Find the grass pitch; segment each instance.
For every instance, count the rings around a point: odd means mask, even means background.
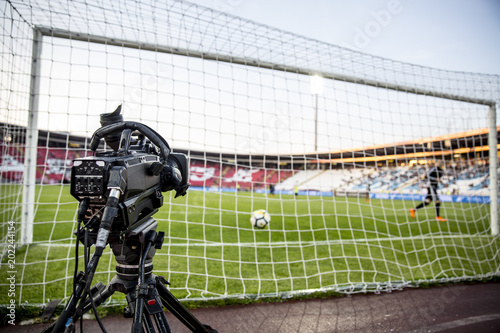
[[[179,299],[214,298],[265,295],[321,290],[375,290],[389,284],[445,280],[478,279],[494,275],[500,265],[499,253],[500,239],[489,236],[489,205],[443,203],[441,215],[449,219],[446,223],[434,221],[434,206],[418,211],[417,219],[410,219],[408,211],[416,202],[333,197],[279,196],[271,197],[261,194],[247,193],[205,192],[191,190],[186,197],[174,199],[172,193],[165,193],[164,205],[154,217],[159,223],[157,230],[166,232],[165,242],[154,258],[154,274],[163,275],[171,284],[170,289]],[[15,261],[16,292],[19,302],[43,303],[56,298],[67,298],[71,294],[74,264],[74,236],[77,202],[69,194],[69,186],[40,186],[37,190],[37,200],[34,229],[34,244],[16,249]],[[115,275],[114,258],[109,249],[101,259],[94,282],[101,281],[107,283]],[[249,224],[250,213],[257,209],[267,209],[273,218],[267,229],[255,229]],[[11,207],[16,196],[6,194],[15,192],[14,187],[2,186],[2,206]],[[6,268],[0,271],[0,289],[8,288]],[[7,304],[7,290],[0,290],[0,304]],[[1,231],[5,237],[7,223],[3,223]],[[123,295],[115,295],[114,299],[123,300]],[[5,255],[2,261],[6,265],[8,259]]]

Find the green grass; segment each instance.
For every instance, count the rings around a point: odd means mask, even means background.
[[[410,201],[370,200],[351,198],[275,196],[271,197],[253,193],[218,193],[190,191],[186,197],[174,199],[171,193],[165,193],[164,205],[154,217],[159,222],[158,231],[166,231],[165,243],[154,259],[155,273],[166,277],[175,296],[181,299],[224,297],[242,295],[277,295],[281,293],[309,290],[338,290],[363,285],[372,288],[390,283],[478,279],[498,274],[500,239],[489,236],[489,205],[443,203],[442,215],[449,219],[446,223],[434,221],[434,206],[418,211],[417,219],[413,220],[408,215],[408,209],[416,204]],[[16,249],[16,267],[17,299],[22,303],[44,303],[51,299],[68,297],[71,293],[74,262],[74,250],[72,233],[76,226],[75,220],[76,202],[70,195],[68,186],[38,186],[37,191],[37,203],[34,228],[34,244]],[[94,281],[108,282],[114,275],[114,258],[108,250],[101,260]],[[273,216],[268,229],[253,229],[249,222],[250,212],[262,208],[268,210]],[[15,187],[0,186],[0,196],[3,207],[13,207]],[[0,304],[7,304],[7,269],[0,270]],[[7,231],[5,222],[1,228],[2,238]],[[115,295],[114,299],[123,299],[123,295]]]

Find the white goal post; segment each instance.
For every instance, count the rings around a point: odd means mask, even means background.
[[[64,3],[38,0],[30,2],[10,0],[0,6],[2,35],[0,98],[0,199],[2,266],[12,261],[18,274],[16,303],[44,304],[53,298],[67,299],[71,293],[75,239],[76,200],[69,194],[71,159],[90,155],[89,138],[99,126],[99,116],[123,104],[125,120],[143,122],[164,136],[174,150],[189,156],[191,189],[186,197],[177,199],[165,192],[165,203],[155,217],[167,235],[164,247],[155,257],[155,270],[172,282],[171,289],[180,299],[284,297],[330,291],[348,293],[397,289],[409,285],[498,277],[500,240],[498,218],[499,190],[498,173],[500,77],[495,75],[446,71],[380,58],[299,36],[183,1],[146,2],[142,0],[104,3],[87,0]],[[445,165],[437,197],[427,197],[427,172],[438,163]],[[253,228],[248,221],[252,212],[263,208],[269,212],[272,220],[266,229]],[[111,250],[95,277],[107,283],[115,272]],[[323,83],[322,91],[311,91],[310,81],[313,77]],[[10,222],[16,226],[14,234],[9,231]],[[0,305],[10,301],[0,295]],[[13,243],[17,250],[8,252]]]
[[[343,75],[335,73],[323,72],[317,72],[310,68],[301,68],[277,63],[263,62],[258,59],[233,57],[229,55],[208,53],[153,44],[116,39],[112,39],[75,32],[65,31],[44,27],[35,27],[34,32],[33,58],[30,108],[28,129],[29,133],[28,154],[31,158],[26,159],[25,166],[29,177],[25,177],[23,195],[26,199],[23,203],[23,233],[22,238],[24,245],[32,242],[32,227],[29,221],[33,221],[35,175],[34,170],[35,163],[30,163],[36,154],[36,148],[38,124],[37,124],[40,71],[40,47],[41,39],[46,36],[71,40],[78,40],[90,43],[96,43],[178,55],[242,65],[307,75],[318,75],[322,78],[399,91],[425,96],[429,96],[452,100],[489,106],[489,132],[488,141],[490,156],[490,169],[491,231],[492,235],[498,235],[498,200],[494,200],[498,195],[498,175],[496,171],[498,166],[497,131],[496,119],[497,117],[495,101],[470,97],[465,95],[455,95],[451,93],[434,90],[427,90],[416,86],[412,87],[399,84]]]

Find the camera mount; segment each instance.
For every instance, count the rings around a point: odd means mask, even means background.
[[[172,153],[166,140],[152,129],[142,123],[122,121],[120,105],[113,113],[101,115],[101,126],[92,136],[90,147],[94,155],[74,160],[71,175],[71,193],[79,202],[78,211],[77,242],[75,252],[75,271],[72,294],[58,319],[43,332],[74,332],[76,322],[92,308],[104,333],[104,329],[95,309],[117,291],[126,294],[128,306],[124,309],[124,316],[133,318],[132,332],[156,332],[171,333],[164,311],[163,306],[193,332],[217,333],[210,326],[201,324],[167,289],[168,282],[163,278],[153,274],[153,258],[157,249],[161,249],[165,233],[156,231],[158,224],[153,216],[163,204],[162,192],[176,190],[176,197],[185,195],[188,188],[188,161],[184,154]],[[108,243],[117,262],[117,274],[106,287],[101,283],[91,285],[100,258]],[[78,272],[78,253],[79,241],[84,245],[85,272]],[[113,151],[96,152],[103,138]],[[96,248],[90,260],[88,255],[92,246]]]

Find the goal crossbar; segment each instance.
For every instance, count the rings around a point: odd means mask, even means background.
[[[485,99],[481,99],[447,93],[415,87],[357,77],[322,71],[312,69],[276,63],[245,57],[239,57],[200,51],[156,44],[145,43],[122,39],[112,38],[66,30],[43,27],[34,27],[44,36],[54,37],[115,46],[185,56],[207,60],[212,60],[279,71],[307,75],[319,75],[326,79],[336,80],[351,83],[409,93],[431,97],[434,97],[475,104],[490,106],[495,106],[496,101]]]

